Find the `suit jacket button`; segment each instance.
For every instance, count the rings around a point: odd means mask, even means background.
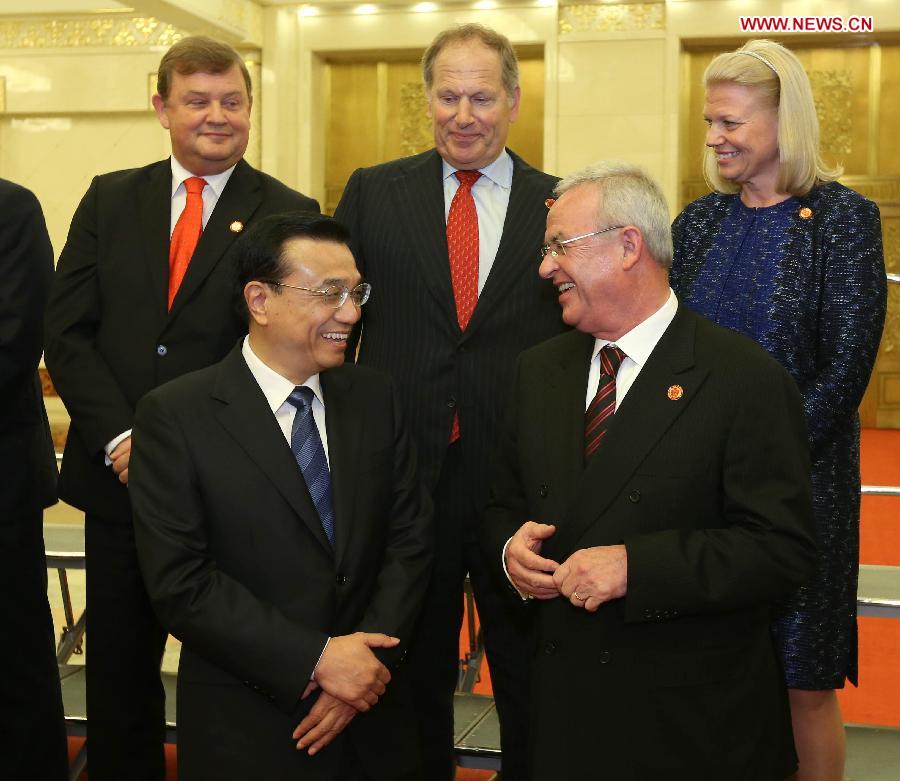
[[[639,489],[634,489],[629,493],[628,498],[630,502],[634,503],[638,503],[641,499],[641,493]]]
[[[346,584],[347,578],[343,573],[338,573],[336,576],[336,581],[337,585],[342,586]]]
[[[165,356],[167,353],[167,348],[165,345],[161,344],[157,346],[156,350],[158,355],[161,356]]]
[[[611,655],[608,650],[602,650],[598,656],[598,661],[602,664],[606,664],[610,661]]]
[[[455,408],[457,403],[456,398],[452,396],[447,400],[446,404],[448,408]]]
[[[539,488],[539,496],[545,499],[549,492],[549,486],[546,484],[541,484]]]
[[[544,651],[547,655],[551,655],[555,653],[557,649],[557,644],[553,641],[549,641],[545,644]]]

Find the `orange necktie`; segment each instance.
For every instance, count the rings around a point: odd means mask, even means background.
[[[169,310],[184,277],[202,231],[202,221],[203,207],[202,192],[207,183],[203,178],[191,177],[184,181],[187,193],[185,206],[177,222],[170,241],[169,266],[168,305]]]
[[[462,170],[455,173],[459,186],[452,200],[447,221],[447,239],[451,279],[459,326],[464,332],[476,305],[478,296],[479,252],[479,236],[477,212],[471,188],[481,175],[479,171]],[[457,411],[454,415],[449,443],[457,441],[460,436],[459,416]]]

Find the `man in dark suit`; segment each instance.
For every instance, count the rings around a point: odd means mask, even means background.
[[[622,781],[718,779],[778,781],[796,767],[785,688],[768,630],[770,606],[798,586],[813,567],[810,484],[801,399],[790,377],[759,346],[680,307],[668,285],[671,244],[667,206],[658,185],[633,165],[602,163],[563,180],[548,218],[540,274],[557,288],[565,322],[577,329],[522,354],[485,523],[485,539],[499,578],[505,574],[536,615],[533,652],[533,779],[605,777]]]
[[[402,662],[427,581],[433,543],[430,502],[416,472],[412,447],[388,376],[344,362],[344,347],[370,291],[356,269],[345,228],[331,218],[284,215],[264,219],[240,243],[237,254],[239,288],[249,320],[249,334],[221,363],[174,381],[148,395],[139,406],[135,423],[132,492],[139,554],[149,592],[164,625],[183,641],[178,682],[179,775],[185,779],[311,779],[352,781],[418,778],[416,732],[409,685]]]
[[[532,168],[505,147],[510,123],[518,117],[520,94],[517,58],[507,38],[479,25],[467,25],[440,33],[423,56],[424,81],[436,148],[423,154],[356,171],[350,179],[335,215],[351,228],[359,267],[376,291],[364,316],[357,362],[391,372],[410,417],[425,478],[435,502],[437,538],[436,563],[419,630],[410,653],[429,779],[446,781],[452,774],[452,695],[457,679],[463,581],[468,570],[474,587],[501,724],[504,778],[509,781],[525,779],[527,675],[521,650],[528,614],[509,610],[487,573],[477,545],[477,530],[487,493],[486,471],[516,357],[521,350],[563,330],[553,295],[534,275],[548,198],[557,179]]]
[[[160,122],[171,133],[172,158],[141,168],[97,176],[77,209],[60,261],[48,308],[46,363],[72,419],[60,480],[60,497],[86,512],[88,637],[87,696],[90,770],[92,781],[163,778],[164,695],[158,673],[165,639],[146,598],[136,559],[127,487],[132,418],[137,401],[154,386],[223,358],[243,329],[231,305],[231,245],[246,225],[268,214],[296,210],[317,212],[318,204],[249,166],[242,158],[248,142],[251,96],[249,75],[239,55],[227,45],[201,37],[183,39],[162,57],[154,103]]]
[[[0,751],[5,775],[15,779],[45,781],[66,779],[68,766],[61,695],[53,641],[53,627],[47,596],[47,578],[42,529],[42,511],[56,502],[56,463],[37,369],[42,350],[42,320],[53,271],[53,252],[40,205],[30,190],[0,178],[0,475],[0,592],[7,596],[4,612],[3,681],[0,685]]]

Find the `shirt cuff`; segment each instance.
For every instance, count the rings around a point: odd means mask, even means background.
[[[112,462],[110,456],[113,450],[122,442],[126,439],[131,436],[133,430],[129,429],[116,437],[106,444],[104,448],[105,453],[105,457],[104,461],[106,466],[111,466]]]
[[[512,580],[507,569],[506,558],[507,549],[513,538],[511,537],[506,542],[502,550],[502,559],[501,561],[504,573],[510,584],[523,601],[533,600],[533,595],[524,592],[519,589]]]
[[[315,672],[329,643],[331,638],[330,637],[326,639],[325,644],[322,649],[316,663],[310,676],[310,680],[313,681],[315,680]]]

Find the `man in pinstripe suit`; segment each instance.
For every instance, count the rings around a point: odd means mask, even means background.
[[[526,778],[527,664],[525,610],[517,613],[500,586],[491,581],[478,549],[477,529],[486,499],[489,457],[508,392],[515,358],[520,351],[563,330],[554,290],[536,275],[547,205],[556,178],[534,169],[505,148],[509,125],[518,115],[520,94],[516,56],[507,38],[479,25],[467,25],[440,33],[423,56],[423,73],[436,149],[353,173],[335,215],[351,229],[360,270],[375,291],[364,315],[357,361],[393,374],[415,433],[423,476],[435,500],[437,543],[435,566],[419,627],[410,652],[427,778],[442,781],[452,777],[452,695],[456,680],[463,579],[470,572],[482,623],[500,720],[504,781]],[[456,257],[461,240],[478,264],[468,269],[473,309],[464,313]],[[467,197],[472,216],[462,233],[453,234],[457,195]],[[481,175],[456,175],[469,170]]]

